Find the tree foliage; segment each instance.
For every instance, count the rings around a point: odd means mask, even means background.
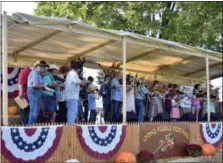
[[[222,12],[223,2],[39,2],[35,12],[36,15],[40,15],[56,17],[65,17],[71,19],[77,19],[85,23],[96,26],[100,28],[120,30],[128,31],[153,37],[165,39],[179,42],[194,46],[197,46],[211,50],[222,51]]]

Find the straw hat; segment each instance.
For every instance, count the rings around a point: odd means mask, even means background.
[[[35,67],[39,66],[48,67],[48,64],[44,61],[37,61],[32,65]]]
[[[49,69],[54,70],[52,69],[57,70],[60,69],[54,64],[50,64]]]
[[[91,84],[88,86],[87,92],[90,93],[88,92],[93,92],[97,90],[99,88],[95,85]]]

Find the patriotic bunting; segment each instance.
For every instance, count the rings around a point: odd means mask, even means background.
[[[17,96],[18,92],[18,76],[20,72],[22,69],[20,68],[8,67],[8,96],[9,98],[13,98]],[[2,77],[2,73],[1,76],[1,85],[3,82]],[[2,87],[0,87],[0,88],[2,92]]]
[[[1,145],[2,153],[9,161],[13,163],[24,162],[44,162],[53,154],[57,147],[61,137],[62,131],[62,126],[50,126],[46,127],[42,126],[37,126],[39,127],[1,127],[2,136],[1,141]]]
[[[216,147],[217,146],[219,145],[222,140],[222,132],[223,126],[222,128],[222,124],[221,122],[219,123],[200,123],[200,129],[201,137],[204,143],[208,143],[211,144]]]
[[[77,132],[78,138],[82,147],[87,154],[96,159],[106,159],[110,158],[116,154],[118,152],[122,145],[126,134],[126,125],[108,125],[104,126],[98,125],[80,125],[78,126],[77,127]]]

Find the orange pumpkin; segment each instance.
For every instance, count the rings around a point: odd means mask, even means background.
[[[214,155],[215,151],[215,148],[210,144],[203,144],[202,147],[202,152],[204,156],[210,156]]]
[[[18,115],[19,113],[19,108],[16,106],[9,106],[8,109],[8,114],[11,115]]]
[[[117,163],[136,163],[136,158],[134,154],[130,152],[126,151],[124,151],[120,153],[117,157],[115,161]]]

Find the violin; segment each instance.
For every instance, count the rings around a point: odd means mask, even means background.
[[[60,77],[56,75],[54,77],[53,75],[54,80],[58,82],[64,83],[65,81],[65,79]]]

